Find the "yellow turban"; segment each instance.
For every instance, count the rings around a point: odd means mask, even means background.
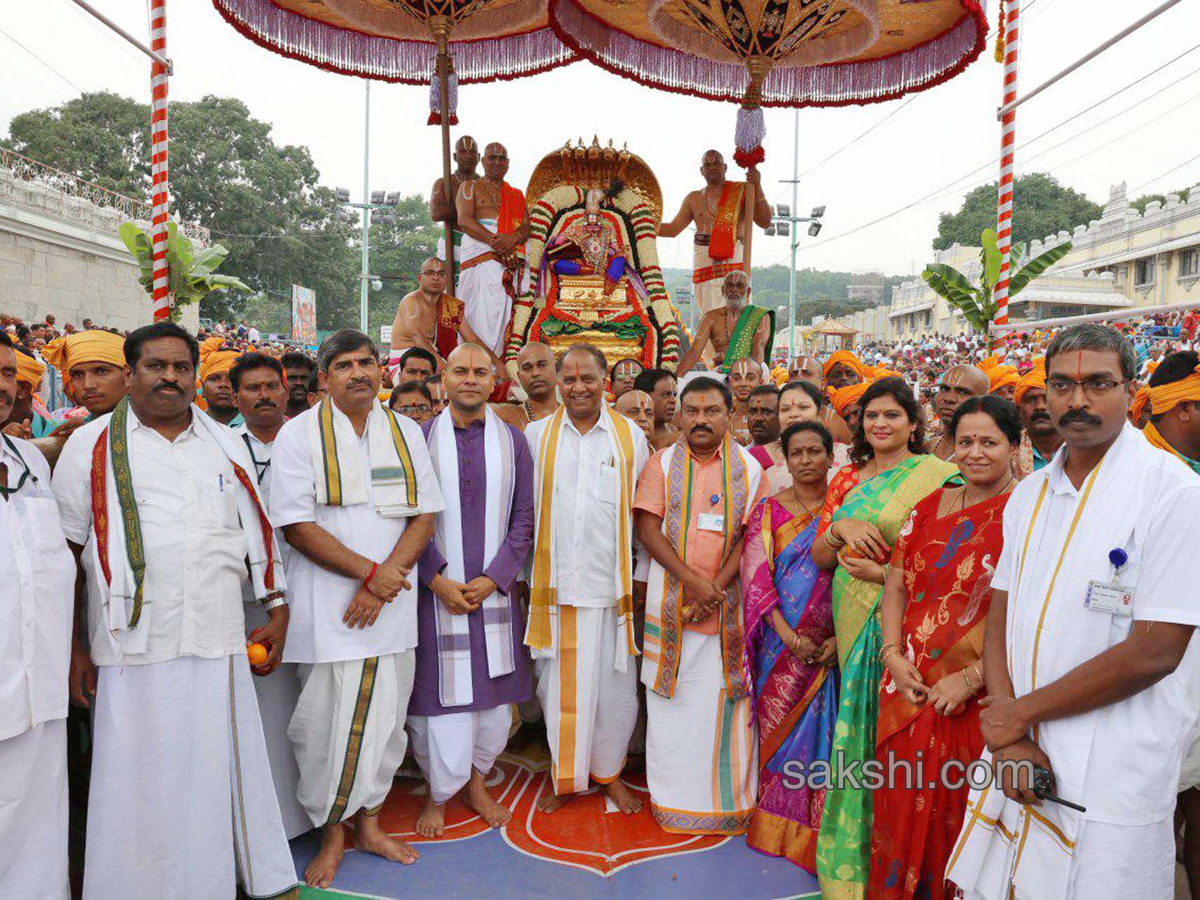
[[[1139,423],[1150,399],[1150,389],[1146,384],[1139,388],[1131,405],[1130,409],[1132,420],[1135,424]]]
[[[224,349],[224,339],[217,337],[206,339],[200,347],[200,366],[198,374],[198,380],[201,385],[210,377],[223,373],[228,373],[233,363],[243,353],[235,349]]]
[[[867,368],[857,356],[849,351],[842,350],[834,352],[825,362],[823,368],[823,374],[827,378],[835,365],[841,364],[855,371],[864,381],[868,376]]]
[[[989,379],[989,393],[995,393],[1002,388],[1010,385],[1014,385],[1018,384],[1020,380],[1016,368],[1012,366],[996,365],[987,371]]]
[[[877,366],[874,371],[874,380],[878,380],[887,377],[899,377],[903,378],[903,375],[897,371],[888,369],[882,366]]]
[[[849,407],[860,402],[869,386],[866,382],[856,384],[831,390],[831,402],[839,416],[843,416]]]
[[[1043,358],[1034,361],[1034,367],[1018,380],[1013,402],[1019,405],[1028,391],[1032,389],[1046,389],[1046,375]]]
[[[1200,402],[1200,366],[1186,377],[1176,381],[1148,388],[1148,394],[1152,415],[1161,415],[1182,402]]]
[[[79,364],[99,362],[121,367],[125,366],[124,345],[125,337],[102,330],[89,330],[71,335],[67,335],[54,339],[43,348],[42,355],[46,362],[58,369],[65,382],[69,382],[69,372],[72,367]]]
[[[35,392],[39,389],[45,370],[45,365],[37,359],[22,352],[15,351],[17,370],[17,381],[28,383]]]

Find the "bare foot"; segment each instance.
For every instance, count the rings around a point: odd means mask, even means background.
[[[328,888],[332,882],[345,852],[345,828],[341,823],[324,826],[319,851],[305,870],[304,879],[308,886],[318,888]]]
[[[511,820],[511,812],[493,799],[487,791],[485,775],[473,768],[467,791],[463,794],[463,799],[466,805],[480,815],[490,828],[500,828]]]
[[[603,790],[623,814],[628,815],[635,814],[641,811],[643,805],[638,797],[619,779],[602,786]]]
[[[538,811],[548,815],[554,813],[575,796],[574,794],[568,794],[560,795],[549,793],[542,796],[537,802],[536,807]]]
[[[410,845],[385,833],[379,823],[377,816],[367,816],[360,813],[357,820],[355,846],[359,849],[408,866],[417,860],[419,853]]]
[[[441,838],[444,834],[444,822],[445,804],[436,804],[430,790],[424,806],[416,821],[415,829],[418,834],[426,838]]]

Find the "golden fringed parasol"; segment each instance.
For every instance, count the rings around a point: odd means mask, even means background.
[[[607,70],[654,88],[740,104],[735,140],[735,161],[747,169],[764,160],[762,106],[836,106],[878,102],[928,88],[956,75],[978,56],[986,44],[987,24],[982,0],[651,0],[635,3],[610,0],[549,0],[550,25],[566,46]],[[746,190],[746,217],[753,208],[753,190]],[[751,265],[748,239],[744,255],[746,269]]]
[[[457,85],[509,79],[541,73],[577,59],[549,29],[546,0],[213,0],[215,7],[234,28],[254,42],[281,55],[339,73],[384,81],[412,84],[430,83],[430,125],[442,125],[443,183],[450,202],[450,124],[456,124]],[[447,225],[446,247],[448,258],[454,245]]]

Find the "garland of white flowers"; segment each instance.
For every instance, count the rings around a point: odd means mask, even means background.
[[[635,242],[638,267],[650,300],[650,309],[662,332],[662,348],[655,336],[656,366],[673,369],[679,359],[679,335],[676,315],[663,281],[657,253],[657,218],[638,194],[626,189],[615,197],[612,203],[627,216],[630,236]],[[516,380],[516,354],[527,341],[530,324],[542,308],[537,292],[537,278],[547,238],[546,230],[562,210],[584,205],[585,191],[573,186],[562,186],[551,190],[535,200],[531,208],[532,233],[526,244],[526,259],[531,274],[530,291],[518,298],[514,308],[511,336],[505,351],[506,367],[509,377]],[[543,203],[550,208],[549,217],[541,207]],[[640,217],[644,221],[640,227],[633,223]]]

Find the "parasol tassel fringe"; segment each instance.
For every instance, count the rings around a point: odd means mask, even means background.
[[[735,130],[735,150],[733,157],[736,163],[745,169],[762,163],[765,158],[765,152],[762,145],[766,134],[764,114],[762,108],[758,106],[748,109],[743,106],[738,109]]]
[[[440,111],[440,87],[436,70],[431,78],[429,103],[430,107],[430,114],[426,123],[431,126],[440,126],[442,123]],[[448,77],[447,105],[449,113],[449,124],[453,126],[457,125],[458,79],[456,72],[452,70]]]

